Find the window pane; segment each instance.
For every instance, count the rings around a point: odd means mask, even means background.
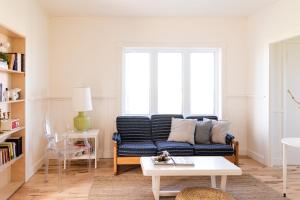
[[[158,113],[163,114],[169,114],[182,113],[182,53],[158,53],[158,94],[157,92],[158,98]]]
[[[190,77],[191,75],[191,89],[190,87],[191,95],[191,114],[214,114],[214,93],[215,83],[214,81],[215,77],[214,72],[215,74],[215,68],[214,53],[206,52],[208,53],[192,53],[190,62],[191,64]]]
[[[125,114],[149,114],[149,102],[150,97],[149,93],[150,89],[150,53],[126,53],[125,56]]]

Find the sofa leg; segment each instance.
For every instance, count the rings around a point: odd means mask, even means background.
[[[237,141],[235,141],[234,145],[235,149],[234,147],[235,151],[235,155],[234,153],[235,157],[235,165],[239,165],[239,142]]]
[[[118,169],[117,158],[118,160],[117,155],[117,143],[114,143],[114,159],[113,163],[114,161],[113,171],[114,175],[117,175],[118,173]]]

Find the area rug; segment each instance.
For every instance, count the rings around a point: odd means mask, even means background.
[[[89,196],[89,200],[154,200],[151,188],[151,177],[145,177],[141,174],[125,174],[115,176],[101,176],[99,175],[95,177]],[[226,191],[232,195],[236,200],[287,200],[287,198],[283,198],[280,193],[271,188],[251,175],[243,175],[241,176],[229,176],[227,180],[227,186]],[[210,187],[210,177],[161,177],[161,188],[167,190],[181,189],[187,187]],[[161,197],[160,200],[174,200],[176,197]],[[218,183],[221,181],[217,179]]]

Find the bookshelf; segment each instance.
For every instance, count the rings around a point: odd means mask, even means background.
[[[16,118],[20,120],[21,127],[14,129],[10,131],[1,131],[0,136],[0,144],[4,142],[11,137],[22,137],[22,154],[1,165],[0,166],[0,200],[4,200],[8,199],[24,184],[25,180],[25,158],[26,160],[25,143],[26,132],[25,125],[25,74],[25,70],[21,71],[18,71],[11,69],[0,68],[0,83],[2,83],[2,93],[7,88],[11,89],[14,88],[21,88],[20,97],[18,100],[0,101],[0,108],[2,112],[11,112],[11,118]],[[16,33],[12,31],[7,28],[0,25],[0,42],[7,42],[11,45],[6,49],[0,48],[0,52],[9,53],[15,53],[24,54],[24,58],[26,56],[25,47],[25,37]],[[0,95],[2,95],[1,91]]]

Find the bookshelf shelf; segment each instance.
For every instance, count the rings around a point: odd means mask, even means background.
[[[7,42],[10,44],[8,48],[1,49],[2,53],[6,54],[9,68],[0,67],[0,83],[1,87],[0,92],[1,96],[6,89],[6,88],[11,89],[17,88],[21,89],[20,93],[21,99],[14,101],[10,101],[0,102],[0,108],[2,113],[6,112],[10,112],[10,119],[18,119],[23,126],[10,131],[6,131],[0,132],[0,143],[4,142],[8,139],[10,139],[7,143],[2,145],[0,151],[3,156],[6,152],[11,150],[7,146],[9,142],[13,142],[20,147],[22,146],[22,149],[18,149],[19,153],[23,153],[20,156],[0,166],[0,200],[6,200],[21,187],[25,180],[26,150],[26,131],[25,126],[26,122],[25,118],[26,114],[25,110],[26,89],[25,84],[26,80],[25,76],[26,66],[26,38],[19,34],[10,31],[10,29],[0,25],[0,34],[1,42]],[[11,70],[13,69],[19,69],[17,70]]]
[[[25,129],[25,127],[21,127],[17,128],[13,130],[9,131],[5,131],[1,133],[0,134],[0,143],[3,142],[13,134]]]
[[[4,101],[0,102],[0,104],[7,104],[18,103],[26,101],[23,99],[18,99],[20,100],[8,101]]]
[[[3,165],[0,166],[0,172],[4,170],[12,165],[16,162],[23,157],[23,154],[14,159],[8,162]]]
[[[10,70],[2,68],[0,68],[0,72],[6,73],[17,74],[25,74],[25,72],[16,71],[14,70]]]
[[[7,199],[16,192],[16,190],[20,188],[24,183],[25,181],[23,180],[21,181],[19,181],[11,182],[2,188],[0,190],[0,200],[5,200]]]

